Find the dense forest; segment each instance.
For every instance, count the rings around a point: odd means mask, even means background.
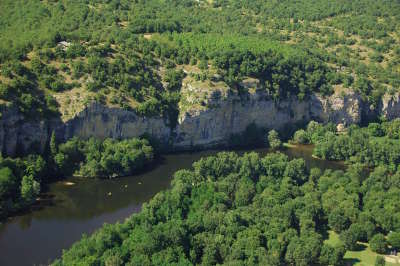
[[[206,157],[194,163],[192,170],[182,170],[175,173],[171,189],[159,193],[148,203],[144,205],[141,212],[130,217],[125,222],[105,226],[90,237],[84,236],[82,240],[63,253],[62,259],[55,261],[53,265],[70,265],[82,263],[88,265],[211,265],[219,264],[242,265],[342,265],[346,262],[344,255],[347,250],[357,250],[357,241],[368,242],[374,252],[385,254],[389,248],[400,248],[400,210],[398,206],[400,191],[400,172],[398,159],[392,158],[393,164],[387,163],[387,158],[379,153],[396,154],[396,146],[379,146],[380,151],[371,151],[371,155],[378,153],[369,161],[347,157],[350,163],[346,171],[336,170],[307,169],[303,159],[290,159],[282,153],[271,153],[261,159],[257,153],[249,153],[239,156],[235,153],[223,152],[215,156]],[[316,142],[315,154],[319,155],[320,145],[326,145],[327,140],[346,137],[357,141],[357,134],[366,134],[373,140],[379,131],[379,138],[392,139],[394,131],[398,134],[399,120],[391,123],[373,124],[366,128],[350,128],[348,133],[335,135],[335,127],[311,122],[305,130],[297,131],[293,141],[307,143]],[[341,244],[331,245],[325,242],[330,230],[340,235]],[[275,133],[270,132],[267,137],[274,139]],[[337,145],[345,149],[353,146]],[[336,151],[329,146],[326,150]]]
[[[153,161],[155,155],[152,147],[146,139],[134,139],[118,141],[110,139],[100,141],[93,138],[85,141],[74,138],[60,145],[56,144],[54,134],[49,146],[49,152],[42,155],[32,154],[24,158],[2,158],[0,155],[0,220],[19,211],[27,209],[34,203],[40,192],[41,188],[50,182],[65,177],[76,175],[87,177],[110,178],[114,177],[132,175],[143,169],[148,163]]]
[[[240,94],[246,92],[239,82],[248,77],[260,79],[261,88],[276,100],[294,95],[304,100],[312,91],[328,95],[336,90],[359,91],[372,105],[378,105],[383,94],[396,92],[400,84],[400,53],[398,32],[400,8],[398,1],[383,1],[378,3],[372,0],[342,1],[245,1],[235,0],[213,1],[177,0],[165,1],[85,0],[75,1],[2,1],[0,12],[0,104],[16,107],[28,117],[35,118],[54,116],[71,117],[84,106],[93,101],[134,110],[141,115],[152,115],[168,117],[172,129],[176,124],[182,79],[194,79],[204,82],[219,79],[227,84],[230,89]],[[71,103],[76,94],[79,103]]]

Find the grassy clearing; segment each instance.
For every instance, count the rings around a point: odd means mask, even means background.
[[[374,266],[377,254],[370,249],[368,244],[359,242],[358,247],[356,251],[350,251],[346,252],[345,257],[345,266]],[[332,231],[329,231],[329,238],[324,241],[333,246],[338,245],[341,241],[338,234]],[[391,263],[387,261],[386,264],[388,266],[399,266],[400,263]]]

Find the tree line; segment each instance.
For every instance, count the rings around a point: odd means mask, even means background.
[[[309,123],[306,130],[300,130],[295,133],[293,139],[295,143],[301,143],[305,144],[309,143],[316,144],[312,154],[320,158],[328,160],[341,160],[348,161],[352,163],[360,163],[372,168],[379,166],[383,166],[395,171],[400,162],[400,145],[399,141],[400,133],[400,120],[396,119],[392,121],[380,123],[371,123],[366,127],[361,128],[355,125],[350,126],[344,133],[340,133],[336,132],[336,128],[331,124],[325,125],[314,122]]]
[[[24,158],[4,158],[0,156],[0,220],[19,211],[27,209],[34,203],[40,192],[41,189],[46,183],[57,180],[55,177],[60,178],[68,177],[72,175],[78,175],[86,177],[111,178],[136,174],[152,162],[155,156],[155,152],[149,142],[144,139],[129,139],[120,141],[109,139],[102,141],[92,138],[88,140],[82,140],[74,138],[64,143],[58,145],[53,134],[49,145],[49,150],[46,154],[38,155],[32,154]]]

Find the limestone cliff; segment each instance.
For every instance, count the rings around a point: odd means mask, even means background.
[[[386,95],[383,97],[381,109],[381,115],[387,119],[390,120],[400,117],[400,94],[396,94],[394,95]]]
[[[125,110],[118,108],[110,108],[97,103],[93,103],[72,119],[59,126],[57,132],[64,140],[68,139],[74,136],[78,136],[85,139],[92,136],[98,138],[103,139],[108,137],[121,139],[122,138],[131,138],[140,136],[147,133],[160,139],[165,140],[170,137],[171,130],[164,119],[160,117],[144,117],[136,115],[134,112]]]
[[[17,151],[27,152],[31,149],[44,149],[54,129],[59,140],[66,140],[74,136],[85,138],[93,136],[100,138],[132,138],[147,133],[165,142],[171,143],[174,147],[187,149],[195,145],[212,145],[222,143],[229,139],[231,134],[243,132],[250,123],[254,123],[261,127],[278,129],[282,129],[286,125],[296,123],[305,123],[311,120],[316,120],[322,122],[331,122],[345,126],[353,123],[360,124],[362,116],[370,107],[362,101],[361,97],[357,93],[335,94],[329,97],[324,97],[315,94],[302,101],[294,97],[285,100],[275,101],[259,90],[250,88],[248,94],[238,96],[225,87],[217,87],[201,97],[205,101],[197,104],[190,102],[200,99],[195,94],[205,90],[193,87],[187,84],[182,94],[185,105],[180,106],[180,112],[176,128],[170,129],[162,117],[140,117],[133,112],[117,108],[112,108],[96,103],[90,104],[81,112],[73,118],[65,122],[56,119],[36,122],[26,121],[13,109],[2,109],[2,117],[0,121],[0,150],[7,155],[15,155]],[[380,108],[373,112],[391,119],[400,117],[400,95],[384,97]]]
[[[29,152],[30,149],[42,152],[46,146],[47,143],[50,136],[49,131],[50,133],[51,122],[47,121],[26,121],[22,115],[12,108],[10,109],[4,108],[6,109],[0,110],[2,115],[0,121],[0,151],[6,155],[14,155],[18,152],[24,153]]]

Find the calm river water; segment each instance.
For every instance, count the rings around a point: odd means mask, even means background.
[[[118,221],[122,221],[133,213],[139,211],[143,202],[147,201],[158,192],[169,187],[173,173],[179,169],[190,168],[193,162],[204,156],[215,154],[216,150],[164,155],[160,163],[152,169],[140,175],[109,180],[86,179],[80,178],[71,178],[50,184],[48,191],[43,197],[47,198],[42,205],[31,212],[10,219],[0,226],[0,265],[10,266],[29,265],[45,265],[61,255],[62,251],[81,238],[82,234],[89,234],[106,223],[114,223]],[[309,167],[340,169],[345,168],[342,164],[315,159],[311,156],[312,146],[299,146],[282,151],[290,157],[303,157]],[[256,149],[255,151],[263,155],[267,153],[268,149]],[[248,150],[237,153],[249,152]]]

